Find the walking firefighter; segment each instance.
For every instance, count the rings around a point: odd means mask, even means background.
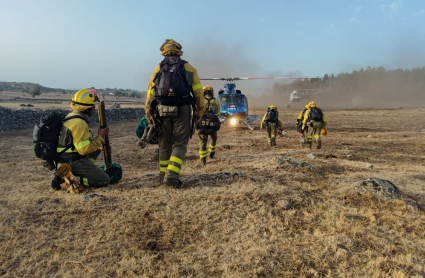
[[[206,149],[209,135],[211,137],[211,141],[209,147],[209,157],[213,159],[216,151],[217,136],[217,132],[220,128],[220,120],[218,116],[220,113],[220,104],[218,100],[214,98],[214,92],[213,88],[207,85],[203,88],[204,93],[206,110],[197,126],[199,138],[200,138],[199,145],[200,166],[206,165],[207,150]]]
[[[327,130],[325,129],[327,122],[322,110],[312,101],[308,104],[308,108],[304,115],[304,118],[302,122],[302,130],[304,131],[308,127],[307,138],[307,144],[311,149],[312,145],[312,139],[314,135],[317,145],[317,149],[321,149],[321,135],[322,129]]]
[[[262,132],[265,128],[267,132],[268,145],[271,146],[276,146],[276,138],[277,130],[282,128],[282,123],[279,117],[279,113],[274,105],[271,105],[268,109],[263,118],[260,127],[260,128]]]
[[[179,57],[183,54],[181,45],[172,39],[167,39],[160,49],[161,53],[164,57],[160,64],[155,68],[151,77],[148,88],[147,100],[145,106],[148,122],[150,127],[154,127],[157,133],[159,152],[159,181],[173,187],[178,188],[182,188],[182,183],[179,178],[180,173],[187,149],[188,142],[192,135],[195,124],[200,121],[205,109],[203,91],[197,71],[193,66]]]

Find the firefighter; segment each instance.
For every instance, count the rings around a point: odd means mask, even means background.
[[[83,187],[102,187],[107,186],[110,182],[110,177],[98,167],[94,163],[101,151],[102,144],[105,143],[105,136],[109,134],[109,127],[99,129],[96,137],[92,138],[88,125],[95,110],[95,102],[99,100],[95,89],[82,89],[75,93],[71,98],[71,108],[74,110],[66,116],[65,119],[70,118],[69,120],[64,121],[58,141],[57,152],[60,153],[64,151],[59,160],[59,163],[67,163],[71,165],[73,175],[77,177]],[[57,176],[52,182],[52,187],[59,191],[62,180]]]
[[[208,123],[206,127],[200,127],[198,132],[200,140],[199,143],[199,147],[200,165],[202,166],[206,164],[207,151],[206,148],[208,140],[208,136],[211,136],[211,142],[209,146],[209,157],[214,158],[215,153],[216,149],[217,135],[217,128],[215,128],[216,124],[220,125],[219,119],[218,117],[220,113],[220,104],[218,100],[214,98],[214,92],[213,88],[207,85],[203,88],[205,100],[206,113],[212,113],[217,117],[213,117],[219,122],[214,123],[211,125]],[[202,118],[200,123],[202,125]]]
[[[164,85],[155,81],[162,76],[156,75],[164,69],[160,66],[170,62],[180,63],[184,62],[179,58],[183,54],[181,45],[172,39],[167,39],[164,44],[160,47],[161,54],[164,56],[164,60],[154,70],[148,86],[147,100],[145,106],[149,125],[154,126],[158,129],[159,163],[159,171],[160,169],[159,182],[177,188],[182,188],[182,183],[179,178],[182,164],[187,150],[187,146],[192,133],[191,114],[191,106],[195,108],[194,115],[195,125],[200,119],[204,112],[204,100],[202,86],[196,69],[188,63],[184,63],[185,76],[181,78],[186,78],[187,83],[193,89],[193,97],[186,97],[187,100],[194,99],[194,103],[168,103],[167,105],[159,103],[159,88]],[[177,109],[178,113],[168,116],[164,116],[167,111],[171,111]],[[162,110],[163,116],[157,116],[156,112],[160,114]],[[190,96],[190,90],[186,93]],[[164,94],[170,94],[168,91]]]
[[[260,127],[261,131],[263,131],[265,127],[267,130],[268,142],[269,146],[276,146],[276,137],[277,129],[281,129],[283,125],[279,117],[279,113],[274,105],[271,105],[268,109],[263,118]]]
[[[322,110],[312,101],[308,104],[308,108],[304,115],[304,118],[302,122],[302,130],[306,130],[307,126],[309,130],[306,134],[308,134],[307,139],[307,144],[311,149],[312,145],[312,139],[314,134],[317,145],[317,149],[321,149],[321,130],[326,127],[327,122]]]
[[[306,136],[308,132],[308,126],[306,126],[304,130],[302,128],[303,124],[303,120],[306,112],[309,108],[310,103],[306,105],[304,110],[298,115],[296,127],[297,131],[300,132],[300,142],[301,144],[305,144],[306,142]]]

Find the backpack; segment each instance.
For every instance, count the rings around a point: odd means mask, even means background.
[[[210,105],[210,99],[208,99],[208,104],[207,108],[200,121],[198,124],[197,129],[199,129],[199,134],[207,135],[211,135],[215,132],[219,130],[220,130],[221,124],[219,117],[216,115],[209,109]]]
[[[156,75],[153,81],[156,84],[153,88],[155,97],[159,104],[170,106],[178,106],[191,103],[191,94],[192,88],[188,81],[186,77],[186,72],[184,65],[186,61],[182,60],[177,56],[171,56],[165,58],[160,64],[160,70]]]
[[[309,118],[310,120],[319,121],[323,121],[323,113],[321,109],[317,107],[311,107],[310,110]]]
[[[54,111],[45,111],[42,115],[39,123],[35,124],[33,131],[33,149],[37,158],[56,164],[62,154],[70,148],[74,147],[73,145],[67,146],[64,150],[59,153],[57,151],[58,140],[62,126],[64,122],[71,119],[78,118],[85,120],[82,116],[73,116],[66,118],[64,114],[60,114]]]
[[[276,122],[278,118],[277,113],[277,111],[273,109],[268,108],[268,109],[265,119],[266,123],[271,122]]]

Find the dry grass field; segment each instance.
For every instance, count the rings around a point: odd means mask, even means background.
[[[124,178],[117,184],[101,189],[91,189],[86,192],[103,195],[84,201],[81,196],[53,190],[49,184],[54,175],[42,167],[42,162],[35,157],[31,148],[32,130],[0,132],[0,179],[0,276],[5,277],[369,277],[425,277],[425,191],[424,108],[413,109],[348,111],[326,111],[329,134],[323,140],[323,148],[310,150],[300,146],[298,133],[292,128],[299,111],[281,111],[281,117],[288,131],[287,136],[277,139],[277,147],[267,148],[266,134],[258,130],[250,131],[245,128],[225,126],[220,130],[216,159],[207,161],[206,167],[198,169],[198,137],[191,139],[181,176],[185,188],[175,189],[157,183],[158,164],[153,159],[154,145],[142,150],[136,147],[135,129],[137,120],[110,124],[113,159],[123,166]],[[385,200],[370,193],[360,194],[353,189],[353,182],[372,177],[389,180],[399,187],[403,196],[401,200]],[[300,160],[312,165],[313,169],[282,166],[278,162],[279,155]],[[419,211],[408,208],[404,200],[417,200]],[[287,200],[293,205],[286,210],[279,206],[280,200]],[[321,157],[314,159],[307,158],[311,151]],[[264,111],[253,111],[262,117]]]

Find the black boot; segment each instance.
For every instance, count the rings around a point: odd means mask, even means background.
[[[183,184],[182,183],[179,179],[166,179],[165,178],[164,183],[167,185],[175,188],[178,189],[182,188]]]
[[[211,153],[210,154],[210,158],[214,158],[215,152]]]
[[[65,182],[60,176],[55,175],[55,176],[52,181],[51,184],[52,188],[55,190],[60,190],[61,188],[61,184]]]
[[[321,149],[321,141],[320,139],[317,143],[317,149]]]
[[[159,183],[159,184],[163,184],[165,175],[165,172],[160,172],[159,177],[159,181],[158,179]]]

